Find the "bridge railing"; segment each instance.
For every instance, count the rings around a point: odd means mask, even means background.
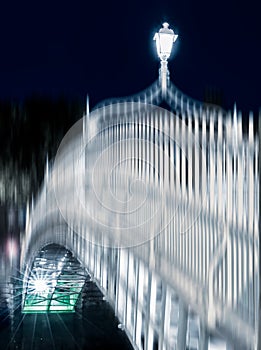
[[[244,342],[250,348],[254,348],[257,342],[259,282],[259,201],[258,138],[254,131],[253,116],[249,120],[248,134],[244,134],[241,117],[235,112],[233,116],[221,110],[207,111],[201,109],[196,113],[192,114],[196,107],[186,109],[180,118],[163,110],[139,102],[138,106],[121,104],[102,108],[87,120],[85,126],[90,135],[86,143],[82,133],[65,145],[33,209],[25,243],[24,257],[33,237],[43,233],[37,228],[49,224],[52,216],[62,217],[73,230],[80,233],[83,225],[87,226],[92,234],[84,238],[95,244],[106,242],[113,246],[127,246],[143,261],[167,280],[198,313],[209,328],[226,330],[228,336]],[[87,128],[94,124],[93,134]],[[141,186],[133,185],[138,180]],[[131,193],[133,202],[129,202]]]

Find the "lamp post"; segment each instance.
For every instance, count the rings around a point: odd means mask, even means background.
[[[164,24],[163,22],[163,28],[160,29],[159,32],[154,35],[154,39],[156,42],[157,52],[160,59],[161,60],[160,77],[163,95],[166,95],[167,83],[169,72],[167,66],[167,61],[170,56],[173,44],[176,40],[178,36],[179,35],[176,35],[172,29],[169,29],[169,24],[165,22]]]

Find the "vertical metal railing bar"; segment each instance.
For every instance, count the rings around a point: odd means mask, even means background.
[[[258,303],[258,322],[257,343],[257,349],[260,350],[261,348],[261,248],[260,250],[261,244],[260,245],[261,239],[261,222],[260,218],[261,198],[261,110],[259,111],[258,126],[259,150],[258,158],[258,162],[259,166],[258,165],[259,179],[259,204],[258,202],[259,210],[259,222],[258,229],[259,227],[258,243],[259,241],[258,250],[258,267],[259,265],[258,272],[258,277],[259,279],[258,284],[259,288]]]

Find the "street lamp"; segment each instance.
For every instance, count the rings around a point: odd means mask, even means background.
[[[178,36],[178,35],[175,34],[173,30],[169,29],[169,24],[165,22],[164,24],[163,22],[163,28],[160,29],[159,32],[154,35],[154,40],[156,40],[157,53],[161,61],[160,78],[161,78],[162,90],[163,94],[167,93],[166,92],[167,84],[168,73],[169,74],[167,66],[167,61],[170,56],[173,44],[176,40]]]

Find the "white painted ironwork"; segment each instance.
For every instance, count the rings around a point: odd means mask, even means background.
[[[233,114],[215,106],[204,105],[185,96],[171,82],[163,96],[161,82],[157,82],[137,96],[102,103],[79,122],[61,147],[54,166],[48,165],[48,175],[39,194],[31,208],[27,208],[26,236],[23,245],[21,266],[30,266],[35,252],[49,243],[61,244],[73,252],[78,260],[86,267],[114,307],[121,324],[136,349],[182,349],[186,346],[191,348],[204,349],[211,348],[211,332],[222,334],[226,341],[235,344],[235,348],[257,349],[258,337],[259,281],[259,141],[251,114],[244,132],[241,114],[234,110]],[[151,105],[161,103],[164,96],[173,113]]]

